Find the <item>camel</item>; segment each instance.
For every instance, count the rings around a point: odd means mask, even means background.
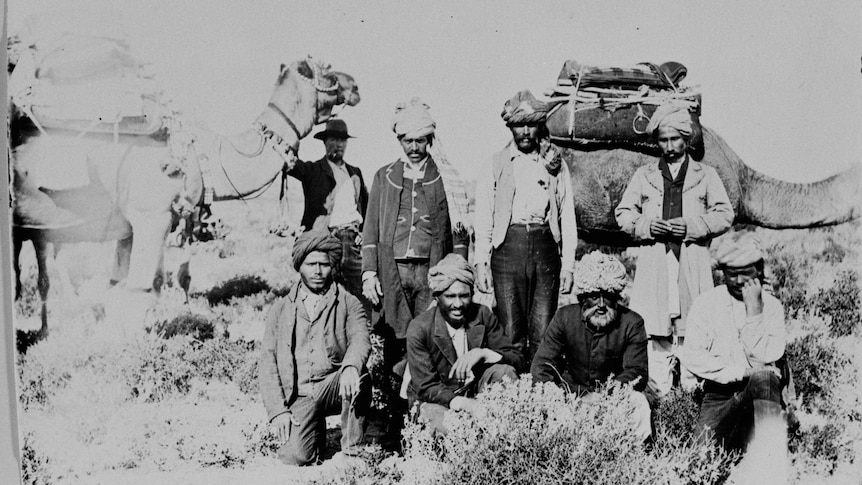
[[[214,201],[242,198],[272,184],[284,167],[291,168],[295,162],[299,141],[310,132],[315,124],[322,123],[332,116],[332,108],[337,105],[355,106],[360,100],[358,89],[352,77],[341,72],[330,72],[328,66],[309,58],[281,67],[274,90],[266,107],[249,130],[231,137],[201,132],[191,144],[198,156],[189,156],[182,167],[177,167],[166,142],[153,137],[119,136],[118,142],[113,137],[95,134],[77,138],[78,133],[35,136],[24,141],[15,151],[15,201],[13,214],[18,251],[22,239],[32,239],[37,254],[40,293],[43,298],[42,335],[47,333],[45,304],[48,282],[44,266],[46,242],[117,241],[112,280],[127,294],[113,295],[126,322],[142,322],[153,297],[148,296],[162,261],[165,241],[178,207],[194,208],[209,190]],[[85,188],[57,191],[39,191],[28,184],[25,168],[29,158],[61,153],[71,143],[88,143],[87,167],[91,184]],[[50,207],[46,206],[45,193],[50,197]]]
[[[735,212],[735,224],[745,224],[774,229],[809,228],[837,225],[858,218],[862,213],[862,199],[859,195],[862,166],[856,165],[846,171],[812,183],[793,183],[774,179],[747,166],[720,136],[707,127],[703,127],[704,153],[700,161],[716,169],[723,182]],[[637,168],[656,159],[658,153],[606,145],[597,148],[573,143],[554,142],[570,170],[575,199],[579,237],[589,242],[618,246],[631,246],[635,243],[619,229],[614,217],[614,210],[634,172]]]

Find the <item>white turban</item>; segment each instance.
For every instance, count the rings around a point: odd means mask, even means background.
[[[764,259],[764,255],[757,238],[752,235],[747,234],[742,236],[734,243],[722,246],[716,253],[716,258],[718,266],[724,268],[740,268],[752,265]]]
[[[574,276],[574,284],[577,296],[600,291],[621,292],[626,286],[626,269],[620,260],[615,256],[603,254],[597,250],[583,256],[577,267]]]
[[[673,128],[686,137],[692,135],[692,125],[691,116],[686,105],[678,103],[669,102],[659,106],[653,114],[646,128],[647,132],[653,134],[660,128],[665,127]]]
[[[435,122],[428,111],[430,107],[422,102],[418,97],[415,97],[408,102],[401,102],[396,105],[395,112],[392,123],[392,129],[399,137],[404,136],[411,138],[417,138],[434,133],[436,126]]]
[[[455,282],[461,282],[472,288],[475,281],[475,277],[471,267],[467,261],[461,256],[454,253],[450,253],[438,262],[436,265],[429,269],[428,276],[429,287],[433,295],[436,295],[445,291]]]

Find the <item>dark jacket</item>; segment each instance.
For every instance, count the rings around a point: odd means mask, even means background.
[[[393,245],[403,183],[404,162],[396,161],[379,169],[373,179],[363,233],[362,262],[362,271],[376,271],[383,289],[382,316],[387,324],[393,329],[397,338],[404,338],[407,325],[413,316],[406,301],[395,261]],[[453,241],[447,201],[442,179],[434,161],[429,156],[423,180],[425,200],[432,226],[431,233],[430,266],[434,265],[446,255],[452,252],[455,245],[459,246],[455,252],[467,259],[467,235],[459,236],[457,241]]]
[[[290,290],[288,294],[275,302],[267,314],[265,331],[262,341],[259,371],[259,386],[269,420],[287,411],[296,397],[296,372],[294,347],[297,312],[305,313],[304,303],[297,298],[300,284],[298,281]],[[317,318],[324,319],[324,337],[325,349],[333,366],[338,367],[354,366],[361,374],[370,353],[370,339],[367,327],[367,318],[359,300],[337,284],[335,290],[327,295],[327,309]]]
[[[633,385],[635,390],[641,391],[647,386],[648,377],[647,340],[643,319],[637,314],[622,306],[618,307],[619,316],[617,321],[598,331],[591,330],[582,320],[581,308],[578,303],[559,308],[550,324],[531,364],[531,373],[535,382],[565,382],[571,392],[582,393],[594,391],[597,384],[604,383],[612,373],[615,380],[625,384],[637,380]]]
[[[325,207],[326,199],[336,186],[336,181],[331,167],[325,157],[315,162],[305,162],[297,160],[293,169],[288,173],[302,183],[304,193],[305,207],[301,223],[309,231],[318,217],[328,213]],[[360,183],[360,190],[357,209],[364,218],[368,202],[368,193],[360,169],[345,162],[345,167],[351,178],[358,176]]]
[[[411,375],[411,381],[408,391],[408,398],[411,402],[416,400],[448,406],[450,402],[455,396],[454,391],[461,386],[457,381],[448,379],[449,373],[457,359],[457,354],[448,331],[446,323],[436,306],[421,314],[411,322],[407,330],[407,359]],[[519,370],[523,364],[522,355],[513,345],[491,310],[484,305],[474,303],[471,309],[472,315],[465,324],[465,328],[469,349],[478,348],[487,348],[502,355],[502,359],[496,363],[510,365]],[[487,366],[483,364],[473,370],[477,380]]]

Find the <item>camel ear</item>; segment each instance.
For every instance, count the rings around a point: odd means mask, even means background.
[[[287,69],[287,65],[283,63],[280,66],[280,70],[279,74],[280,76],[284,74],[285,70]]]

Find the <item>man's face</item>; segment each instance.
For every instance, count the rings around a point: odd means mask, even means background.
[[[588,324],[597,328],[602,328],[615,321],[618,315],[619,294],[615,292],[603,291],[599,291],[591,293],[585,294],[579,296],[583,316]]]
[[[524,153],[530,153],[537,149],[539,145],[539,134],[540,130],[538,125],[532,124],[513,124],[509,126],[516,145],[519,150]]]
[[[429,136],[413,137],[404,136],[398,139],[405,154],[412,163],[419,163],[427,157],[429,144]]]
[[[726,268],[723,270],[725,283],[731,296],[738,300],[742,301],[742,290],[745,284],[749,281],[756,279],[762,280],[762,275],[760,270],[755,264],[739,268]]]
[[[668,127],[662,127],[658,129],[657,138],[657,142],[664,158],[669,162],[675,162],[680,160],[684,157],[687,147],[686,140],[680,132],[674,128]]]
[[[440,312],[446,322],[452,326],[457,328],[464,324],[467,318],[467,313],[469,308],[472,303],[473,295],[472,287],[462,282],[456,282],[446,290],[437,296],[437,301]]]
[[[310,290],[315,293],[321,293],[327,290],[332,281],[332,270],[333,270],[329,256],[326,252],[314,251],[308,254],[299,268],[300,277],[304,285]]]
[[[333,162],[337,163],[342,161],[347,144],[347,138],[329,136],[325,138],[324,141],[327,159]]]

